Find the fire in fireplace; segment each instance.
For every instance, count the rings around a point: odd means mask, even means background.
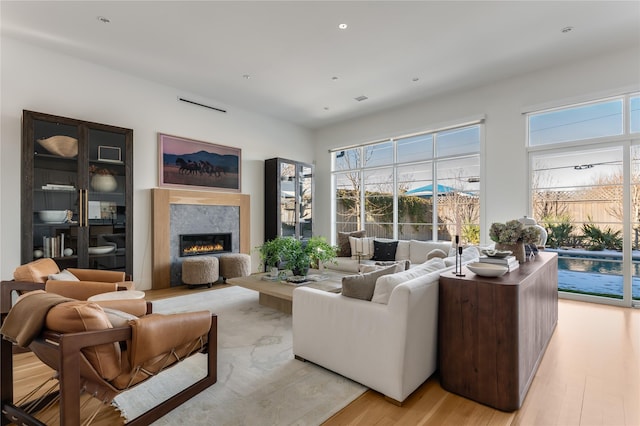
[[[179,235],[180,249],[180,257],[193,256],[231,252],[232,250],[231,237],[232,233],[217,233],[213,234],[183,234]]]

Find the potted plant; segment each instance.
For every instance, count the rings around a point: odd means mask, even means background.
[[[337,251],[337,247],[330,245],[324,237],[311,237],[309,240],[301,241],[291,237],[277,237],[256,248],[260,255],[261,261],[261,265],[268,269],[274,267],[290,269],[296,275],[306,275],[310,267],[318,267],[322,264],[331,261],[336,257]]]
[[[490,228],[489,234],[491,239],[496,243],[496,249],[501,250],[511,250],[520,263],[526,262],[524,244],[535,244],[539,238],[539,230],[534,227],[525,227],[519,220],[511,220],[504,223],[493,223]]]

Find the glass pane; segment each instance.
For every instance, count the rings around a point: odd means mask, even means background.
[[[432,159],[433,157],[433,137],[432,133],[427,135],[421,135],[397,140],[397,163],[413,162]]]
[[[631,204],[632,250],[632,298],[640,301],[640,145],[631,146]]]
[[[364,172],[365,210],[365,229],[368,237],[393,238],[393,168],[383,168]]]
[[[479,191],[479,184],[480,160],[479,156],[473,156],[455,159],[438,162],[437,167],[438,184],[436,188],[438,196],[438,240],[452,240],[455,235],[460,235],[462,243],[471,244],[478,244],[480,236],[479,227],[480,212]]]
[[[630,98],[630,127],[631,133],[640,133],[640,96],[635,96]]]
[[[363,156],[362,167],[373,167],[393,164],[393,143],[390,141],[363,147]]]
[[[480,148],[480,125],[473,126],[440,132],[436,134],[436,153],[437,157],[441,157],[479,152]]]
[[[529,146],[535,146],[609,136],[623,134],[623,99],[607,101],[546,112],[529,116]]]
[[[280,165],[280,200],[281,206],[280,210],[281,220],[281,232],[282,236],[295,236],[296,211],[295,188],[295,172],[296,174],[295,164],[291,163],[283,162]]]
[[[334,170],[337,171],[346,170],[350,170],[355,169],[361,167],[360,156],[361,158],[361,148],[354,148],[335,152],[333,153],[334,159]]]
[[[361,221],[361,213],[360,190],[361,180],[359,172],[335,174],[335,185],[336,191],[335,195],[336,213],[335,211],[336,232],[348,232],[363,229]]]
[[[312,234],[312,176],[312,171],[311,167],[304,166],[300,166],[299,184],[300,204],[299,218],[300,226],[300,234],[303,239],[311,238]]]
[[[89,129],[89,175],[90,173],[88,201],[89,243],[89,267],[94,269],[125,270],[126,266],[126,229],[125,168],[124,164],[125,146],[125,135],[93,129]]]
[[[555,154],[542,154],[533,157],[533,191],[532,195],[534,218],[546,228],[548,233],[547,250],[558,252],[558,263],[559,269],[558,282],[559,290],[605,297],[623,298],[623,276],[622,263],[623,187],[622,152],[620,148],[607,148]]]
[[[408,240],[412,239],[423,240],[428,240],[432,239],[432,220],[433,214],[432,183],[433,175],[432,171],[433,163],[429,162],[414,165],[398,167],[397,171],[398,187],[398,238]]]

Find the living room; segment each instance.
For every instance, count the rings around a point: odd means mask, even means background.
[[[137,289],[153,289],[153,238],[151,189],[159,187],[158,132],[237,148],[242,151],[241,193],[250,195],[250,248],[263,243],[264,191],[264,159],[282,157],[315,164],[315,233],[330,238],[335,234],[332,223],[331,157],[328,150],[484,119],[484,142],[482,146],[481,242],[488,242],[489,224],[528,215],[529,180],[524,112],[637,92],[640,88],[640,55],[636,16],[636,32],[611,44],[597,44],[591,39],[575,45],[575,56],[550,57],[548,62],[527,69],[514,67],[510,74],[492,80],[490,69],[481,82],[448,90],[445,83],[426,98],[407,97],[407,102],[389,103],[389,108],[369,110],[366,101],[359,103],[361,110],[335,117],[333,108],[325,111],[320,104],[313,113],[322,117],[312,126],[298,124],[233,102],[233,89],[237,86],[243,92],[260,80],[259,74],[243,78],[245,70],[233,69],[238,81],[228,82],[223,102],[214,96],[203,96],[196,86],[176,87],[151,78],[144,78],[119,68],[120,51],[101,51],[105,62],[100,64],[83,59],[71,49],[93,49],[78,39],[66,41],[67,48],[52,49],[44,35],[9,23],[2,3],[1,133],[0,164],[0,277],[8,281],[21,261],[19,248],[21,239],[20,223],[21,129],[22,110],[30,110],[134,129],[133,276]],[[579,36],[583,28],[574,22],[581,18],[577,7],[575,16],[552,15],[535,25],[547,27],[551,44],[572,43],[570,37]],[[102,25],[97,31],[104,31],[107,25],[96,20],[97,15],[109,16],[116,28],[121,17],[91,8],[86,11],[86,27]],[[131,62],[150,63],[161,70],[165,61],[181,61],[177,58],[165,57],[159,52],[155,55],[140,54]],[[223,113],[177,101],[181,96],[228,111]],[[332,84],[333,69],[318,86],[321,91]],[[421,72],[420,78],[424,80],[438,68],[434,66]],[[520,58],[517,43],[505,56]],[[257,270],[260,258],[252,251],[253,271]],[[360,87],[374,100],[375,88],[364,87]],[[507,26],[503,38],[513,37],[514,28]],[[560,31],[569,24],[576,29],[566,35]],[[497,61],[493,66],[496,70],[507,65]],[[219,42],[233,44],[233,38],[224,38]],[[194,68],[185,67],[187,76]],[[623,8],[634,2],[621,2]],[[485,46],[475,46],[481,52]]]

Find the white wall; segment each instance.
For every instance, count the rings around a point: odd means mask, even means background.
[[[509,220],[528,214],[528,187],[525,118],[522,113],[524,108],[554,102],[576,102],[624,91],[640,90],[640,51],[627,49],[615,52],[586,61],[531,73],[487,86],[448,95],[356,119],[321,129],[315,132],[316,148],[316,200],[328,200],[331,192],[329,149],[422,131],[444,124],[464,122],[468,118],[481,115],[486,115],[485,143],[482,148],[481,199],[481,214],[482,242],[488,241],[488,227],[492,222]],[[331,235],[330,204],[317,202],[315,216],[317,233]]]
[[[263,242],[263,193],[264,189],[263,168],[265,159],[278,156],[309,162],[313,161],[312,137],[308,130],[288,123],[210,100],[211,104],[229,110],[224,114],[177,101],[177,95],[190,95],[172,88],[127,75],[117,71],[54,53],[4,37],[1,41],[1,94],[0,193],[1,197],[0,214],[0,279],[12,279],[13,270],[20,264],[20,242],[21,118],[22,110],[27,109],[57,115],[134,129],[134,279],[141,290],[151,288],[151,233],[150,188],[157,187],[157,132],[242,148],[242,192],[251,196],[251,248]],[[259,260],[254,253],[253,266],[256,270]]]

